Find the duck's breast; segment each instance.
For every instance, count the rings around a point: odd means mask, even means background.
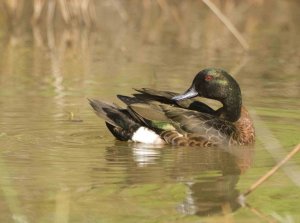
[[[241,111],[241,116],[238,121],[235,122],[235,125],[237,129],[237,139],[239,143],[239,144],[246,145],[253,144],[255,141],[255,131],[252,119],[251,118],[248,111],[247,110],[244,106],[242,106]]]

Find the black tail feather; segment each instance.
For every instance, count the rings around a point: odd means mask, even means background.
[[[113,119],[112,119],[108,117],[107,113],[109,110],[114,111],[119,109],[115,106],[115,105],[104,102],[98,100],[92,99],[88,99],[90,104],[94,110],[97,115],[102,118],[107,122],[114,126],[118,126]]]
[[[115,105],[93,99],[88,99],[90,104],[93,108],[97,115],[105,120],[108,128],[115,137],[121,140],[129,140],[132,135],[140,126],[140,124],[135,121],[129,114],[127,110],[125,109],[120,108]]]
[[[122,141],[127,141],[131,139],[132,135],[132,133],[123,129],[119,127],[114,126],[110,124],[107,122],[105,122],[106,125],[110,132],[118,139]]]

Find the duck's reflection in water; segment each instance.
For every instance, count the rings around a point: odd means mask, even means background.
[[[178,210],[182,213],[189,215],[199,215],[204,216],[216,214],[224,214],[233,212],[240,207],[238,200],[239,192],[236,186],[239,180],[241,174],[242,174],[251,166],[253,154],[253,150],[249,147],[237,148],[226,149],[228,150],[214,149],[192,150],[193,155],[189,156],[191,158],[184,157],[179,162],[190,162],[196,165],[197,161],[187,160],[184,159],[198,159],[198,164],[193,171],[199,171],[197,176],[192,177],[189,181],[183,176],[181,180],[184,182],[187,187],[185,200],[178,206]],[[176,165],[178,175],[180,175],[180,165]]]
[[[177,205],[177,209],[180,213],[188,215],[199,215],[204,216],[218,214],[224,214],[233,212],[240,207],[237,199],[239,195],[239,191],[236,187],[240,177],[251,165],[253,154],[253,148],[249,147],[239,147],[227,149],[197,148],[190,148],[170,147],[158,148],[141,144],[133,144],[131,148],[123,146],[123,148],[117,145],[107,149],[107,159],[111,164],[117,161],[126,160],[126,170],[127,174],[126,183],[129,185],[151,183],[161,183],[178,182],[186,185],[186,192],[185,199]]]
[[[162,148],[162,145],[155,145],[157,146],[152,145],[136,144],[132,149],[132,151],[133,157],[138,166],[143,167],[141,166],[146,166],[150,164],[155,164],[155,162],[159,159],[161,152],[159,149]]]
[[[223,213],[225,214],[234,211],[240,207],[240,205],[237,200],[240,192],[236,189],[236,185],[239,179],[238,175],[230,175],[226,176],[219,176],[211,177],[211,179],[206,179],[202,182],[186,182],[187,188],[186,197],[184,201],[178,206],[178,210],[182,213],[190,215],[199,215],[203,216],[216,214]]]

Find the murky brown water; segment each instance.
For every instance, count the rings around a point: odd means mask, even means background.
[[[239,207],[237,197],[288,153],[300,140],[299,90],[300,54],[299,3],[295,1],[268,3],[260,0],[255,4],[231,4],[220,7],[237,26],[249,43],[250,49],[247,54],[225,26],[205,7],[198,2],[181,4],[178,8],[171,6],[171,14],[163,14],[157,6],[152,9],[129,5],[124,6],[125,17],[109,6],[98,7],[99,15],[98,28],[94,31],[56,28],[45,31],[37,26],[34,31],[36,36],[32,38],[31,29],[14,33],[0,32],[0,146],[0,222],[203,222],[265,222],[277,220],[299,222],[300,176],[300,158],[297,154],[284,168],[280,170],[246,199],[250,207]],[[148,87],[165,90],[180,91],[184,90],[199,70],[211,66],[222,67],[234,75],[242,87],[244,102],[251,111],[257,130],[257,141],[255,148],[233,149],[228,152],[207,149],[163,147],[159,148],[115,141],[99,118],[91,111],[86,98],[96,98],[117,102],[116,94],[131,94],[134,87]]]

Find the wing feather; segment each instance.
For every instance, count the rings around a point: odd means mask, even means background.
[[[204,137],[209,139],[212,138],[218,141],[224,141],[224,139],[229,139],[236,132],[236,128],[233,123],[227,121],[219,118],[212,115],[196,111],[189,110],[165,105],[160,105],[168,118],[177,124],[177,128],[179,127],[180,129],[188,134],[192,134],[194,136],[199,136]]]

